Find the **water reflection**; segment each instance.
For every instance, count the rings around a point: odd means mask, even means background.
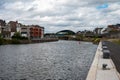
[[[81,42],[79,45],[79,42],[75,41],[59,41],[57,42],[44,43],[36,44],[18,45],[8,45],[0,46],[0,79],[7,80],[85,80],[86,76],[93,58],[95,53],[96,49],[97,46],[87,42]]]

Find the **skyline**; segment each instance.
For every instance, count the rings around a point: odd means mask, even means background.
[[[56,32],[61,30],[66,29],[72,30],[76,32],[80,30],[91,30],[97,27],[105,27],[110,24],[116,24],[120,22],[120,1],[118,0],[111,0],[107,1],[101,0],[102,1],[94,0],[73,0],[34,0],[35,1],[29,0],[26,1],[22,0],[2,0],[0,3],[0,19],[3,19],[7,21],[5,22],[12,21],[17,21],[23,24],[29,25],[30,24],[37,24],[41,26],[45,27],[45,32]]]

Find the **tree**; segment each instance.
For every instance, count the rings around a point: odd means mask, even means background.
[[[16,32],[12,37],[12,39],[23,40],[28,40],[28,38],[23,36],[20,36],[22,35],[18,32]]]
[[[14,39],[21,39],[22,36],[21,35],[19,32],[15,32],[17,33],[13,33],[15,34],[11,37]]]
[[[2,45],[4,40],[3,39],[1,33],[0,35],[0,45]]]
[[[0,38],[2,38],[2,34],[0,32]]]
[[[77,35],[76,34],[76,39],[79,40],[83,40],[84,36],[81,34]]]

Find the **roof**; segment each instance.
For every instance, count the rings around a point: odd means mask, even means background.
[[[70,30],[63,30],[58,32],[55,34],[61,35],[59,34],[64,35],[74,35],[76,33]]]

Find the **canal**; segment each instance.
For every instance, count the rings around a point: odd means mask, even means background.
[[[97,49],[97,45],[95,45],[89,42],[80,42],[80,45],[78,41],[58,41],[58,42],[40,43],[33,44],[17,45],[4,45],[0,46],[0,80],[85,80],[86,77],[90,66],[94,57],[96,49]]]

